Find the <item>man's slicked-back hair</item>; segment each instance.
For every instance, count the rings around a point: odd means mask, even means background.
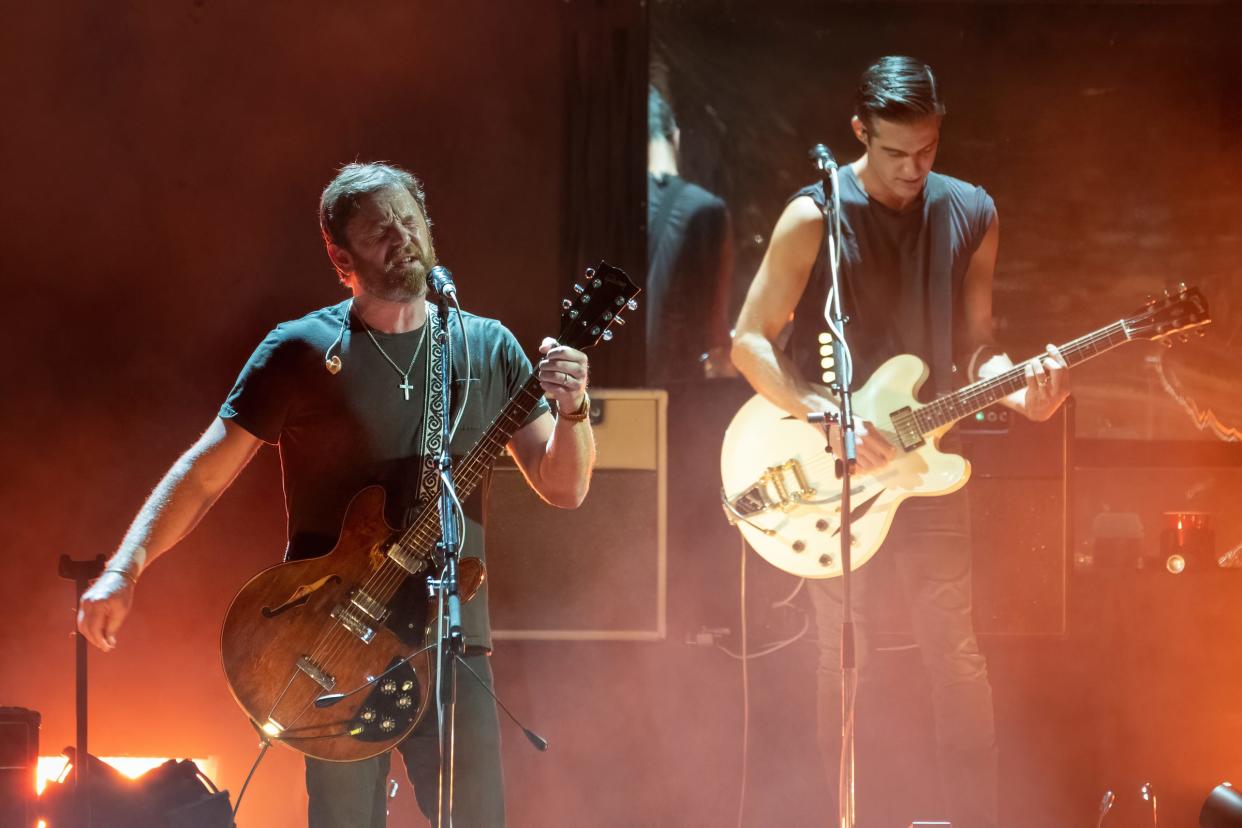
[[[855,115],[870,129],[874,117],[898,123],[908,123],[932,116],[945,115],[945,108],[939,96],[935,77],[930,67],[917,59],[905,56],[884,56],[874,63],[861,76],[855,99]]]
[[[677,128],[672,109],[667,101],[654,85],[649,85],[648,104],[648,115],[649,141],[664,139],[672,141]]]
[[[358,163],[354,162],[343,166],[324,190],[320,198],[319,221],[325,242],[330,242],[342,247],[347,247],[346,227],[357,210],[360,200],[378,191],[391,188],[406,189],[414,199],[430,225],[430,218],[426,213],[425,196],[422,184],[413,174],[392,164],[381,162]]]

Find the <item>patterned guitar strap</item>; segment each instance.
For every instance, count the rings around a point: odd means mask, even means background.
[[[438,497],[440,491],[439,462],[444,446],[444,429],[446,414],[444,408],[442,366],[444,362],[446,349],[440,338],[442,323],[436,305],[427,303],[427,318],[429,341],[427,346],[430,357],[425,361],[423,424],[419,453],[418,482],[416,500],[406,512],[406,526],[410,525],[420,511]]]

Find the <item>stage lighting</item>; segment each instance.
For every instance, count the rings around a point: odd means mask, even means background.
[[[1209,794],[1200,812],[1199,821],[1200,828],[1242,828],[1242,795],[1228,782],[1223,782]]]
[[[88,754],[90,773],[87,778],[91,824],[97,828],[231,828],[232,824],[228,793],[219,791],[191,760],[170,760],[132,780],[110,765]],[[49,828],[64,828],[81,824],[74,778],[77,769],[70,764],[60,781],[47,783],[40,802],[40,815]],[[72,747],[64,752],[74,761]]]

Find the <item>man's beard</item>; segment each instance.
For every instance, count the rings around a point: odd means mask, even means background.
[[[429,241],[426,248],[412,251],[404,251],[387,264],[383,271],[371,272],[358,271],[357,276],[366,292],[382,300],[395,302],[408,301],[425,296],[427,289],[427,274],[434,265],[436,260],[433,246]],[[403,261],[411,255],[415,258],[410,262]]]

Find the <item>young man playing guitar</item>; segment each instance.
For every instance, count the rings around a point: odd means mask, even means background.
[[[352,298],[276,327],[252,355],[219,413],[199,440],[173,465],[142,508],[101,577],[82,597],[78,628],[101,650],[113,650],[142,571],[192,529],[266,441],[280,447],[289,525],[288,561],[324,555],[336,545],[350,498],[366,486],[379,483],[387,493],[387,523],[401,528],[411,508],[435,498],[434,437],[445,416],[431,392],[438,379],[434,364],[443,355],[432,332],[444,323],[426,298],[428,274],[436,261],[421,184],[408,172],[386,164],[348,164],[326,188],[320,203],[320,223],[328,255]],[[524,423],[516,424],[508,447],[532,487],[550,504],[574,509],[585,496],[594,459],[593,436],[585,413],[588,364],[583,352],[546,339],[540,349],[539,384],[562,414],[554,419],[545,400],[539,400]],[[464,671],[458,681],[454,823],[460,826],[500,826],[505,822],[496,708],[484,689]],[[522,387],[533,370],[511,333],[498,322],[464,313],[473,360],[465,409],[450,450],[458,458],[473,446],[489,422]],[[311,828],[383,828],[389,753],[358,761],[334,762],[306,757]],[[436,717],[432,711],[400,745],[421,808],[434,825],[439,761]],[[490,645],[484,596],[462,606],[468,664],[490,684],[491,674],[485,655]],[[482,497],[465,499],[465,555],[482,556]],[[455,414],[466,375],[464,349],[454,346]]]
[[[991,291],[998,246],[998,221],[993,201],[982,188],[932,172],[944,111],[931,68],[912,58],[889,55],[865,70],[858,89],[851,127],[865,151],[854,163],[840,168],[843,307],[849,322],[844,333],[853,353],[855,389],[887,358],[907,352],[931,365],[930,387],[940,394],[973,379],[997,375],[1013,365],[993,344]],[[971,619],[968,507],[964,490],[941,497],[911,499],[902,506],[881,554],[891,555],[910,607],[914,633],[930,678],[944,792],[955,828],[983,828],[997,823],[996,749],[991,690]],[[787,204],[740,313],[733,341],[732,360],[758,393],[795,417],[838,409],[829,389],[812,381],[820,374],[820,334],[827,330],[823,314],[831,279],[823,254],[825,193],[823,183],[801,189]],[[819,647],[819,737],[830,788],[836,790],[841,744],[841,599],[839,579],[807,581],[816,617]],[[1045,355],[1026,364],[1027,386],[1006,399],[1007,404],[1035,421],[1049,418],[1068,395],[1065,360],[1051,344]],[[877,473],[894,457],[896,448],[867,422],[856,422],[858,474]],[[855,571],[854,591],[860,668],[865,664],[869,620],[868,567]],[[840,427],[831,425],[828,438],[835,456],[842,456]],[[792,335],[785,351],[776,342],[792,315]]]

